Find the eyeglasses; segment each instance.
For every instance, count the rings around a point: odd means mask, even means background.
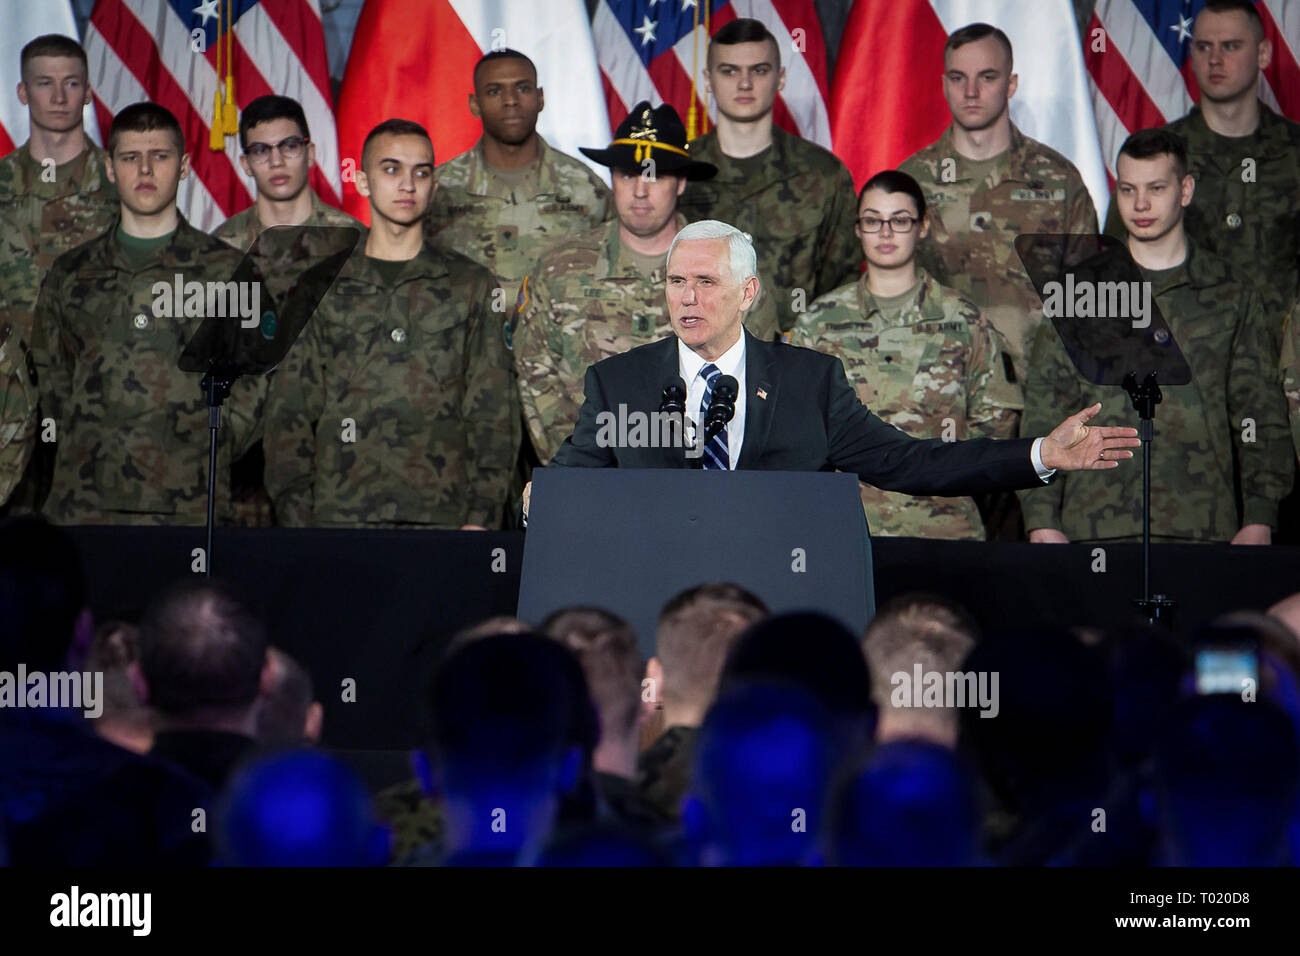
[[[253,143],[244,151],[250,162],[260,164],[268,161],[272,150],[278,149],[285,160],[295,160],[301,155],[304,148],[310,141],[308,137],[291,136],[275,144]]]
[[[884,219],[873,216],[864,216],[859,219],[859,224],[862,231],[868,233],[875,233],[880,231],[887,221],[893,233],[908,233],[919,220],[915,217],[904,215],[899,215]]]

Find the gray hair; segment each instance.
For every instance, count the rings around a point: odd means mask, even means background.
[[[757,274],[757,259],[751,235],[729,224],[716,220],[702,220],[688,225],[679,231],[671,243],[666,263],[671,260],[671,256],[677,244],[681,241],[703,239],[728,239],[729,249],[730,268],[734,282],[741,284]]]

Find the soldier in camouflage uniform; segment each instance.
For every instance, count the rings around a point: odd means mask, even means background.
[[[438,190],[425,226],[426,241],[467,256],[492,271],[498,285],[492,300],[492,310],[503,321],[508,349],[513,347],[513,322],[523,280],[549,245],[592,229],[614,215],[610,192],[585,164],[550,147],[536,132],[537,117],[545,105],[535,66],[526,56],[511,49],[487,53],[474,67],[474,92],[469,98],[470,113],[482,121],[483,134],[474,147],[437,168]],[[508,496],[516,501],[538,457],[530,442],[523,442]],[[512,367],[510,387],[517,390]]]
[[[54,481],[43,510],[53,520],[65,523],[202,524],[206,518],[209,437],[207,409],[199,385],[200,376],[176,368],[183,349],[205,319],[173,299],[174,282],[228,282],[241,258],[233,249],[188,225],[176,209],[177,185],[190,171],[179,124],[167,110],[149,102],[126,107],[114,120],[109,136],[109,174],[121,196],[121,221],[99,237],[57,258],[43,285],[37,307],[37,333],[33,349],[38,375],[42,418],[54,419]],[[228,512],[230,462],[256,440],[264,378],[240,378],[225,405],[218,458],[217,514]]]
[[[273,380],[267,411],[266,477],[280,524],[355,527],[497,527],[501,520],[509,475],[519,446],[519,410],[500,321],[490,312],[494,280],[486,269],[453,252],[433,248],[421,238],[421,221],[434,192],[432,144],[422,126],[392,119],[373,129],[366,139],[357,189],[370,199],[372,226],[365,244],[357,248]]]
[[[954,122],[935,143],[913,155],[898,168],[919,181],[931,211],[931,232],[920,248],[919,262],[932,276],[968,297],[1005,339],[1017,382],[1025,381],[1027,351],[1035,328],[1041,320],[1041,303],[1012,243],[1018,235],[1029,233],[1097,233],[1096,211],[1078,170],[1061,154],[1021,133],[1010,120],[1007,102],[1016,90],[1011,47],[1004,33],[986,24],[974,24],[951,33],[944,47],[945,92]]]
[[[19,98],[28,106],[31,134],[27,143],[0,160],[0,319],[12,323],[18,336],[31,344],[34,312],[42,280],[57,256],[103,233],[117,216],[117,192],[104,173],[105,153],[90,142],[83,131],[83,106],[91,101],[85,52],[75,40],[55,34],[32,39],[22,50]]]
[[[0,323],[0,510],[6,504],[23,475],[35,441],[37,421],[37,398],[34,381],[34,368],[27,345],[9,323]]]
[[[539,261],[522,290],[514,337],[514,356],[528,433],[541,461],[548,461],[577,422],[586,368],[602,359],[672,334],[665,303],[665,259],[673,237],[687,222],[676,210],[677,199],[689,180],[713,175],[715,167],[689,159],[684,128],[676,111],[668,104],[653,110],[644,100],[623,120],[609,149],[582,149],[588,157],[612,168],[617,219],[552,247]],[[751,311],[757,314],[745,322],[751,332],[770,340],[778,331],[773,297],[765,296]],[[647,158],[654,162],[654,178],[641,163]]]
[[[465,255],[492,271],[503,290],[493,299],[495,311],[503,314],[515,303],[524,278],[545,249],[559,240],[589,230],[613,215],[609,190],[583,163],[550,147],[536,132],[536,120],[544,105],[543,90],[537,86],[536,68],[528,58],[510,49],[487,53],[474,68],[474,92],[469,99],[469,111],[483,123],[483,135],[472,149],[437,167],[438,191],[424,228],[427,240]]]
[[[1281,359],[1284,391],[1287,399],[1293,442],[1298,461],[1300,461],[1300,313],[1300,300],[1293,307],[1283,329]]]
[[[1293,466],[1276,347],[1268,329],[1268,314],[1254,285],[1240,278],[1229,263],[1189,241],[1181,217],[1194,189],[1181,139],[1163,130],[1143,130],[1129,138],[1119,156],[1116,200],[1129,230],[1128,248],[1191,369],[1190,385],[1162,385],[1163,401],[1156,410],[1151,476],[1151,530],[1153,541],[1269,543],[1278,518],[1278,504],[1289,488]],[[1133,540],[1141,538],[1142,469],[1128,468],[1105,479],[1086,473],[1059,474],[1050,486],[1019,492],[1032,542]],[[1081,402],[1106,401],[1095,421],[1102,424],[1136,423],[1137,416],[1120,388],[1093,386],[1077,373],[1053,324],[1044,322],[1037,333],[1031,357],[1022,435],[1031,434],[1061,410]],[[1241,487],[1242,511],[1238,510],[1233,485]],[[1124,317],[1095,320],[1124,323]]]
[[[1196,242],[1223,259],[1259,287],[1276,335],[1300,285],[1300,125],[1275,113],[1258,99],[1259,75],[1274,54],[1253,3],[1208,3],[1195,19],[1190,60],[1202,96],[1185,116],[1165,127],[1185,138],[1195,191],[1185,218],[1187,230]],[[1116,202],[1112,202],[1106,232],[1122,238],[1125,232]]]
[[[668,819],[678,819],[681,801],[689,786],[693,748],[701,721],[714,700],[725,660],[742,633],[768,614],[758,597],[730,583],[708,583],[686,590],[668,601],[661,611],[656,630],[657,655],[647,662],[646,677],[660,704],[664,729],[638,757],[637,779],[642,795]]]
[[[867,264],[867,275],[817,300],[793,333],[791,342],[840,357],[860,399],[880,418],[915,437],[957,440],[972,437],[1005,438],[1014,436],[1023,402],[1019,387],[1006,379],[1000,338],[970,301],[916,266],[915,250],[928,231],[925,201],[920,187],[909,175],[887,170],[872,177],[863,187],[858,208],[861,215],[857,227]],[[971,497],[910,496],[861,483],[861,495],[871,530],[875,535],[984,540],[985,531],[977,506]]]
[[[228,219],[213,231],[213,235],[242,251],[249,249],[263,230],[275,225],[296,225],[350,227],[364,231],[364,226],[348,214],[323,202],[308,183],[310,171],[315,164],[315,144],[311,142],[305,114],[300,104],[289,97],[266,95],[255,99],[240,113],[239,124],[242,169],[257,183],[257,196],[253,205]]]
[[[364,226],[348,214],[323,202],[309,184],[310,171],[315,164],[315,148],[301,104],[287,96],[265,95],[254,99],[238,116],[242,170],[257,183],[255,204],[231,217],[213,231],[213,235],[242,251],[249,250],[262,232],[271,226],[349,227],[364,235]],[[278,298],[284,296],[303,272],[332,251],[310,231],[293,238],[298,249],[291,255],[268,254],[268,249],[288,243],[290,235],[266,236],[258,247],[258,266],[270,292]],[[264,484],[264,450],[259,442],[235,467],[233,492],[238,525],[265,526],[272,524],[272,506]]]
[[[758,256],[759,273],[768,281],[783,332],[792,328],[811,301],[859,277],[861,251],[852,234],[856,206],[852,176],[834,154],[773,126],[772,107],[785,79],[777,41],[760,21],[740,17],[720,29],[709,43],[707,76],[719,110],[718,128],[691,141],[692,157],[715,165],[719,171],[714,180],[690,183],[678,204],[690,222],[716,218],[751,234]]]

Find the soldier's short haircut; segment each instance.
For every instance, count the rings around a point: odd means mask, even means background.
[[[741,634],[750,626],[767,617],[768,611],[761,603],[724,596],[720,589],[715,597],[698,597],[661,614],[656,634],[656,652],[666,679],[660,698],[699,707],[707,707],[714,698],[727,657]],[[748,592],[735,588],[756,601]],[[735,586],[705,586],[713,588],[723,588]]]
[[[1265,38],[1265,32],[1262,18],[1252,0],[1207,0],[1202,11],[1220,14],[1239,12],[1245,14],[1250,22],[1256,34],[1257,43]]]
[[[481,67],[488,63],[510,59],[520,60],[528,64],[536,78],[538,72],[535,63],[526,55],[516,50],[505,48],[500,50],[492,50],[482,56],[475,64],[472,75],[475,88],[477,88],[479,74]]]
[[[36,57],[42,56],[75,58],[81,62],[83,69],[88,75],[88,61],[84,49],[75,39],[59,34],[46,34],[37,37],[26,44],[22,49],[20,56],[20,67],[21,75],[25,79],[29,61]]]
[[[885,170],[875,174],[864,184],[857,197],[857,209],[861,209],[864,195],[871,189],[880,189],[888,194],[904,193],[910,196],[915,204],[918,218],[923,219],[926,213],[926,203],[923,191],[917,181],[907,173],[897,170]]]
[[[248,149],[248,131],[259,124],[279,119],[287,119],[293,121],[298,127],[303,138],[310,138],[310,133],[306,117],[302,106],[297,100],[284,96],[268,94],[256,98],[245,107],[239,118],[239,136],[241,148]]]
[[[1119,156],[1128,156],[1135,159],[1148,159],[1161,155],[1170,155],[1173,159],[1176,176],[1181,181],[1188,171],[1188,159],[1186,141],[1178,134],[1163,128],[1149,128],[1137,131],[1129,136],[1119,150]]]
[[[641,680],[644,672],[644,663],[639,652],[636,632],[627,621],[601,608],[586,605],[556,610],[541,623],[539,631],[562,642],[577,655],[600,719],[602,737],[615,738],[629,733],[636,726],[640,705]]]
[[[887,707],[892,690],[891,676],[901,671],[910,674],[918,662],[924,671],[948,672],[957,670],[977,641],[978,629],[964,608],[946,599],[935,595],[916,593],[895,598],[882,607],[866,629],[862,643],[872,677],[873,696],[878,707]]]
[[[756,595],[739,585],[729,582],[712,582],[691,587],[677,594],[662,606],[659,616],[660,623],[670,616],[693,605],[705,602],[729,602],[748,606],[764,617],[770,612],[766,604]]]
[[[182,715],[208,708],[227,709],[250,704],[258,697],[262,671],[266,663],[268,641],[264,624],[249,604],[227,584],[213,581],[187,581],[162,593],[146,610],[140,624],[140,667],[149,688],[149,704],[164,714]]]
[[[670,263],[672,254],[678,242],[685,240],[708,239],[727,239],[729,246],[729,266],[734,281],[741,284],[757,274],[757,259],[751,236],[731,225],[717,220],[702,220],[685,226],[674,238],[665,261]]]
[[[774,65],[779,70],[781,65],[781,53],[779,44],[775,37],[765,25],[757,19],[740,17],[731,21],[718,30],[711,38],[706,62],[711,66],[713,62],[715,46],[737,45],[741,43],[766,41],[772,46]]]
[[[949,35],[945,43],[943,51],[945,59],[948,53],[972,42],[978,41],[991,36],[997,39],[1007,55],[1009,73],[1013,66],[1013,51],[1011,42],[1005,32],[995,26],[981,22],[976,22],[960,28]]]
[[[363,143],[361,165],[364,170],[367,165],[368,155],[372,142],[380,136],[385,135],[409,135],[421,137],[430,143],[432,150],[432,141],[426,129],[419,123],[409,120],[398,118],[390,118],[375,126],[367,135]]]
[[[132,623],[119,619],[111,619],[97,621],[94,637],[85,657],[84,670],[104,673],[104,715],[112,717],[136,713],[145,714],[145,709],[138,699],[130,677],[130,668],[139,662],[138,628]]]
[[[276,746],[299,746],[303,744],[306,718],[314,696],[314,691],[311,676],[297,660],[275,647],[268,647],[268,655],[276,664],[276,678],[264,700],[259,706],[256,723],[256,738],[265,744]]]
[[[185,154],[186,150],[182,129],[175,116],[166,108],[158,104],[146,101],[130,105],[121,110],[114,118],[111,125],[107,143],[108,153],[113,155],[122,134],[126,132],[149,132],[161,130],[170,132],[175,142],[179,154]]]

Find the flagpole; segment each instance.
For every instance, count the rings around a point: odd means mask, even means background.
[[[223,109],[223,130],[226,135],[233,135],[238,133],[238,111],[234,91],[233,58],[233,5],[236,0],[228,0],[226,9],[227,25],[226,31],[227,47],[226,65],[227,73],[226,80],[225,103]]]
[[[704,21],[705,33],[704,41],[706,45],[706,62],[707,60],[707,45],[710,41],[711,34],[710,29],[711,5],[712,0],[701,0],[705,5]],[[709,120],[707,106],[707,99],[709,94],[706,92],[703,114],[701,121],[701,133],[707,133],[709,128]]]
[[[222,106],[221,55],[221,27],[220,8],[218,7],[217,22],[218,34],[216,51],[217,55],[216,70],[217,84],[214,96],[213,118],[210,125],[209,142],[209,148],[214,151],[224,151],[224,122]]]
[[[693,57],[691,79],[690,101],[688,107],[686,130],[688,142],[696,137],[697,111],[697,93],[698,67],[700,12],[698,3],[694,7],[694,13],[692,35],[692,53]]]

